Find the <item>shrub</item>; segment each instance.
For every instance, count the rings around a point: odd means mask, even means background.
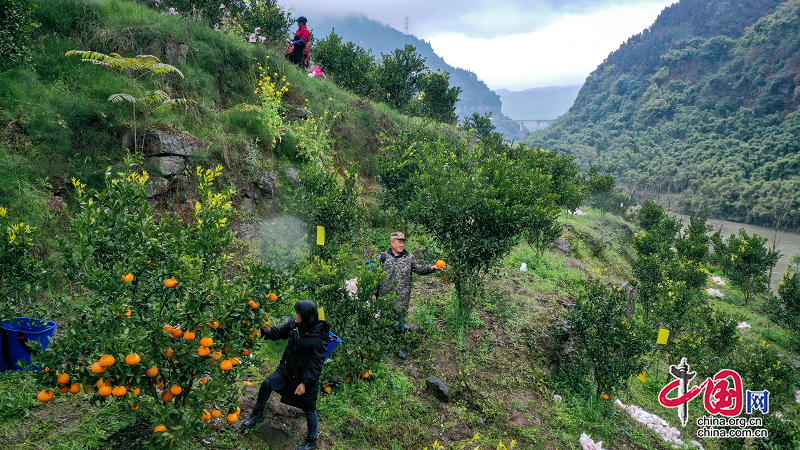
[[[305,224],[307,241],[312,253],[325,259],[335,256],[340,247],[353,241],[363,218],[358,200],[361,190],[356,186],[357,178],[357,167],[345,171],[341,180],[335,168],[326,169],[312,163],[301,166],[299,182],[300,186],[293,189],[280,203],[285,213],[301,220]],[[317,225],[325,228],[325,245],[316,245]]]
[[[23,222],[12,221],[7,208],[0,206],[0,297],[6,299],[7,303],[0,312],[0,324],[15,317],[20,313],[32,314],[33,300],[33,295],[37,290],[40,274],[40,264],[33,254],[35,234],[35,229]]]
[[[629,318],[625,307],[627,300],[621,290],[615,288],[609,289],[595,282],[588,285],[585,292],[577,298],[575,307],[568,315],[570,334],[576,341],[580,363],[587,367],[590,376],[596,387],[595,394],[599,396],[602,392],[611,392],[616,388],[624,384],[628,378],[642,371],[644,364],[640,358],[649,350],[651,337],[645,333],[643,325],[633,318]]]

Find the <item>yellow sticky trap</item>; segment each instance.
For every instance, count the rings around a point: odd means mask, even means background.
[[[669,334],[669,330],[665,329],[659,329],[659,331],[657,339],[657,344],[666,345],[668,341]]]
[[[319,307],[318,310],[319,320],[321,321],[325,321],[325,314],[324,307]]]
[[[324,245],[325,243],[325,230],[323,226],[317,226],[317,245]]]
[[[646,379],[646,373],[644,370],[641,374],[637,375],[636,374],[636,378],[640,380],[643,383],[645,383]]]

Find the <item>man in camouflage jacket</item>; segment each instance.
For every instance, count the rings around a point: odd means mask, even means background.
[[[404,321],[410,302],[412,279],[412,272],[421,275],[427,275],[442,269],[434,265],[418,263],[414,255],[405,250],[405,235],[401,232],[392,232],[390,236],[390,251],[381,253],[380,259],[383,264],[384,271],[387,277],[378,287],[376,293],[373,298],[389,295],[393,292],[397,295],[394,300],[395,307],[404,313],[399,321],[399,328],[401,332],[405,330]],[[405,360],[405,355],[402,350],[398,348],[398,356]]]

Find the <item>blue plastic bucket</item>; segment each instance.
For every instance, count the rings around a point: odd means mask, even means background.
[[[40,351],[47,348],[57,326],[55,322],[24,317],[18,317],[11,321],[0,324],[0,372],[8,370],[19,371],[23,369],[18,363],[22,360],[29,362],[34,351],[29,341],[38,341]]]
[[[332,332],[329,332],[329,338],[328,343],[327,352],[325,356],[325,360],[327,360],[330,355],[334,350],[342,341],[342,339]]]

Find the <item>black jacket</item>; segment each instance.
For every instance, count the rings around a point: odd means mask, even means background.
[[[327,322],[320,322],[309,328],[301,326],[292,317],[285,324],[261,329],[262,336],[266,339],[273,340],[288,339],[287,345],[276,372],[280,373],[287,381],[287,385],[281,394],[283,403],[306,410],[314,410],[319,388],[319,381],[327,348],[330,328]],[[305,384],[305,393],[300,396],[293,394],[300,383]]]

